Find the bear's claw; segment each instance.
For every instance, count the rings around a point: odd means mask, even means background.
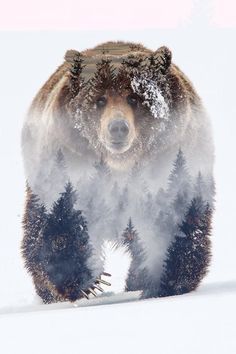
[[[87,293],[85,291],[81,290],[80,291],[83,295],[85,297],[88,299],[89,299],[89,297]]]
[[[95,291],[93,290],[96,289],[102,292],[104,292],[104,290],[100,287],[99,283],[109,286],[112,284],[104,280],[99,277],[100,278],[96,278],[95,283],[89,288],[85,291],[84,290],[80,290],[81,294],[87,299],[89,299],[89,295],[90,293],[94,295],[96,297],[97,295]],[[111,276],[111,274],[106,272],[103,272],[102,275],[107,276]]]
[[[106,281],[99,278],[97,280],[96,278],[96,283],[101,283],[105,285],[111,286],[111,283],[107,282]]]
[[[104,292],[104,290],[97,284],[92,286],[94,287],[93,288],[97,289],[102,292]]]
[[[92,293],[95,297],[97,296],[96,292],[91,288],[90,289],[89,287],[88,292]]]

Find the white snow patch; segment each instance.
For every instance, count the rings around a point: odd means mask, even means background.
[[[156,82],[150,78],[148,76],[145,72],[139,76],[135,76],[132,80],[131,82],[131,86],[134,92],[138,94],[143,96],[145,100],[144,100],[143,104],[150,108],[150,111],[154,118],[163,119],[168,119],[169,117],[169,108],[163,96],[161,91],[158,86]]]
[[[116,244],[110,241],[105,241],[103,245],[103,253],[105,261],[104,266],[104,270],[112,275],[110,279],[104,278],[104,280],[110,281],[111,285],[108,290],[114,293],[119,293],[123,291],[125,287],[125,283],[131,261],[131,257],[125,246],[116,247]]]
[[[236,282],[227,283],[204,284],[198,290],[186,295],[130,302],[130,299],[137,300],[138,292],[103,296],[89,300],[83,299],[74,304],[64,303],[45,305],[24,309],[9,313],[2,312],[0,324],[1,340],[1,349],[4,354],[22,353],[26,354],[56,353],[60,354],[81,352],[101,354],[135,353],[139,354],[155,352],[158,347],[158,352],[168,354],[190,354],[209,353],[220,354],[224,353],[231,354],[236,353],[235,328],[235,300]]]

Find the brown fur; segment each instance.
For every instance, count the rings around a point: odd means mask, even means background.
[[[113,173],[120,177],[128,174],[136,162],[145,165],[145,173],[152,175],[152,184],[157,191],[162,181],[166,181],[169,174],[171,165],[180,146],[184,152],[193,175],[200,171],[212,174],[213,162],[213,150],[209,122],[201,101],[191,82],[175,64],[171,63],[171,52],[163,46],[156,51],[149,50],[140,44],[125,42],[107,42],[79,53],[73,50],[66,53],[64,62],[47,81],[39,91],[31,105],[23,131],[23,151],[25,162],[26,176],[34,192],[39,195],[44,203],[50,205],[53,199],[49,192],[54,181],[42,186],[43,192],[40,196],[40,188],[43,183],[40,174],[42,170],[47,175],[52,165],[52,158],[61,148],[68,168],[68,174],[73,184],[77,183],[83,173],[89,174],[93,165],[102,155]],[[136,109],[127,103],[127,98],[132,92],[127,66],[123,65],[123,61],[128,61],[130,57],[148,63],[151,58],[162,72],[162,76],[158,83],[164,99],[169,108],[171,119],[154,118],[151,113],[149,107],[144,105],[141,97]],[[116,74],[116,82],[90,97],[90,91],[75,91],[94,78],[97,72],[97,63],[107,59],[110,60]],[[119,115],[127,121],[129,128],[128,139],[128,147],[117,153],[108,149],[107,141],[109,123]],[[63,300],[66,294],[61,297],[41,269],[35,269],[34,278],[37,292],[43,298],[40,294],[49,292],[47,302]],[[79,76],[72,71],[77,69],[73,62],[78,64],[80,55],[85,65]],[[106,106],[99,110],[96,105],[97,99],[104,95],[107,101]],[[81,118],[81,126],[75,128],[75,122]],[[164,120],[165,129],[160,128]]]

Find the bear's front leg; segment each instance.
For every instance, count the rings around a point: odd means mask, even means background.
[[[154,297],[162,297],[187,293],[196,289],[208,271],[211,255],[211,243],[210,238],[211,230],[212,210],[209,204],[204,204],[202,198],[194,198],[189,207],[184,219],[180,225],[178,234],[176,235],[167,252],[166,260],[165,260],[163,268],[163,273],[159,282],[151,281],[149,288],[143,292],[143,298]]]
[[[102,268],[100,272],[101,275],[96,275],[98,270],[95,272],[90,269],[87,265],[87,254],[82,256],[80,251],[73,242],[70,245],[70,240],[67,240],[65,235],[54,236],[50,235],[47,239],[43,238],[41,233],[33,246],[31,243],[31,253],[24,252],[24,256],[28,269],[32,276],[36,291],[36,292],[45,304],[61,301],[74,301],[84,297],[89,298],[90,293],[96,296],[98,291],[103,292],[102,284],[110,286],[110,283],[101,278],[101,276],[110,276],[110,274],[102,271]],[[24,239],[24,243],[26,243],[27,239]],[[34,257],[32,257],[32,253],[34,253]]]
[[[101,279],[101,273],[107,277],[108,273],[103,273],[103,267],[101,261],[97,262],[93,258],[94,267],[88,264],[93,254],[93,250],[89,238],[86,221],[80,210],[76,210],[74,207],[75,200],[73,187],[69,182],[65,188],[65,192],[61,193],[61,197],[54,203],[50,213],[47,213],[45,207],[39,204],[39,198],[33,193],[29,186],[27,186],[27,196],[26,207],[23,221],[24,235],[22,246],[22,251],[26,267],[32,276],[36,289],[37,293],[42,299],[44,303],[49,303],[59,301],[74,301],[82,297],[88,297],[89,293],[96,295],[95,289],[102,291],[100,284],[110,285],[111,284]]]

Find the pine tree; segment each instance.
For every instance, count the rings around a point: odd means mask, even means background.
[[[168,179],[168,187],[166,195],[170,205],[166,208],[167,214],[169,214],[172,220],[171,225],[172,223],[172,233],[178,229],[178,225],[184,217],[187,207],[191,199],[193,192],[192,190],[193,188],[191,184],[191,178],[188,172],[187,167],[186,161],[183,153],[180,148],[174,161],[172,170]]]
[[[127,278],[126,282],[126,286],[125,290],[127,291],[144,290],[147,285],[147,279],[148,277],[147,270],[144,266],[145,256],[144,250],[142,246],[137,232],[134,228],[130,217],[128,224],[121,237],[121,241],[128,249],[131,255],[132,259]]]
[[[191,179],[189,174],[187,168],[186,160],[183,153],[181,149],[179,149],[175,160],[173,164],[173,168],[168,179],[168,192],[169,196],[173,199],[177,193],[181,193],[184,191],[189,191]]]
[[[194,194],[196,197],[200,197],[204,199],[205,199],[205,195],[206,187],[203,177],[200,171],[199,170],[198,176],[197,176],[194,188]]]
[[[65,55],[65,59],[68,64],[69,64],[70,82],[70,90],[73,98],[75,97],[84,85],[84,80],[81,76],[81,74],[85,65],[83,64],[84,60],[82,59],[82,55],[78,52],[74,50],[68,50]]]
[[[42,243],[42,232],[47,221],[47,214],[45,206],[41,204],[38,196],[36,194],[35,195],[27,182],[26,189],[26,193],[27,197],[26,202],[24,214],[23,221],[22,220],[24,234],[21,246],[23,256],[25,261],[25,265],[28,271],[34,276],[36,269],[40,266],[39,257],[39,251],[41,247]]]
[[[130,55],[122,60],[121,64],[118,71],[115,81],[115,86],[116,90],[127,89],[131,89],[131,82],[135,75],[139,75],[141,64],[143,60],[142,56],[138,56],[133,54],[130,54]]]
[[[172,218],[172,223],[174,227],[178,226],[179,222],[180,223],[184,216],[188,207],[189,201],[189,191],[187,190],[182,190],[181,192],[177,192],[176,196],[171,205],[170,213]]]
[[[184,219],[179,227],[179,232],[170,246],[168,250],[160,286],[159,292],[157,296],[166,296],[182,294],[193,290],[197,287],[207,271],[211,255],[210,250],[210,240],[212,211],[209,205],[204,203],[201,197],[193,198]]]
[[[212,208],[214,207],[214,205],[215,199],[214,201],[215,193],[215,184],[214,179],[212,175],[204,176],[199,172],[194,186],[194,193],[195,197],[200,197],[204,200],[209,203]]]
[[[123,59],[122,61],[122,65],[120,69],[124,69],[125,68],[127,73],[133,74],[137,72],[136,69],[138,69],[142,63],[143,62],[143,58],[142,56],[138,56],[133,54],[131,54],[127,56],[129,57]]]
[[[42,204],[40,204],[40,200],[38,196],[34,193],[27,182],[26,188],[26,192],[27,196],[26,203],[23,220],[23,227],[24,235],[21,246],[23,256],[26,269],[29,271],[33,278],[34,286],[35,284],[36,293],[42,298],[45,303],[50,303],[54,301],[54,297],[52,293],[49,289],[47,285],[47,276],[44,271],[43,268],[40,254],[42,250],[43,244],[43,234],[45,226],[47,222],[48,215],[45,206]]]
[[[59,296],[66,300],[73,301],[82,296],[80,290],[87,288],[91,282],[91,272],[87,265],[87,261],[90,256],[92,251],[87,230],[87,223],[80,210],[76,210],[74,206],[76,202],[76,193],[69,181],[65,187],[64,191],[59,198],[54,204],[48,217],[47,225],[45,227],[43,235],[43,246],[40,254],[42,266],[50,281],[56,288]]]
[[[98,97],[102,94],[103,94],[106,89],[110,88],[114,85],[115,77],[115,68],[111,65],[112,60],[107,58],[100,60],[96,65],[96,71],[93,77],[89,82],[89,91],[87,97],[88,104],[89,103],[94,102],[94,97]]]

